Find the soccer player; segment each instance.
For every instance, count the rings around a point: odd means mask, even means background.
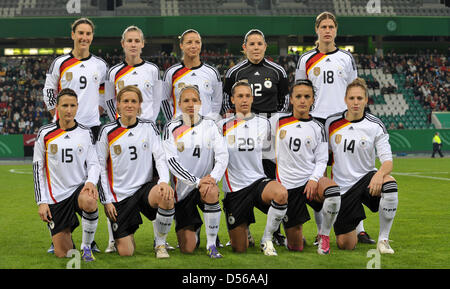
[[[389,235],[397,209],[398,201],[398,190],[396,181],[390,174],[393,168],[393,163],[391,149],[389,142],[389,136],[383,123],[376,116],[364,111],[368,101],[367,85],[363,79],[358,78],[348,85],[345,96],[345,101],[347,105],[347,110],[330,116],[326,121],[325,128],[330,149],[333,155],[332,175],[334,180],[339,186],[341,190],[341,207],[334,226],[338,248],[352,250],[356,245],[358,240],[355,229],[359,222],[365,218],[365,213],[362,204],[366,205],[372,212],[379,212],[379,223],[380,229],[378,239],[377,248],[381,254],[393,254],[394,250],[389,246]],[[382,165],[378,170],[375,166],[375,159],[377,155]]]
[[[217,120],[220,119],[220,113],[222,102],[222,84],[219,73],[216,68],[203,62],[200,57],[202,42],[199,32],[193,29],[187,29],[180,37],[180,48],[183,54],[182,61],[168,68],[164,73],[163,80],[162,113],[163,112],[167,121],[181,114],[179,105],[180,92],[183,87],[187,85],[196,85],[199,90],[202,104],[200,114]]]
[[[121,44],[124,51],[125,57],[124,61],[114,66],[108,71],[107,78],[105,85],[105,96],[108,115],[111,121],[115,120],[118,116],[116,109],[116,96],[120,90],[126,86],[131,85],[138,87],[141,92],[143,97],[143,101],[141,105],[141,113],[139,116],[140,119],[147,119],[155,122],[159,113],[161,102],[161,89],[160,70],[156,65],[141,58],[141,54],[145,44],[145,40],[142,30],[135,26],[128,26],[122,34]],[[115,251],[114,240],[112,232],[111,225],[108,218],[109,244],[105,251],[107,253]]]
[[[196,206],[202,210],[205,224],[205,229],[207,240],[206,249],[210,258],[219,258],[223,257],[217,250],[216,241],[220,223],[221,209],[219,201],[219,190],[217,183],[221,180],[228,163],[228,152],[218,128],[213,119],[200,115],[202,102],[199,89],[195,86],[187,85],[181,89],[178,104],[183,113],[166,124],[163,136],[163,143],[169,168],[173,176],[171,184],[175,191],[175,207],[176,231],[180,250],[184,253],[192,253],[197,245],[197,238],[196,231],[201,227],[203,223]]]
[[[316,17],[315,26],[315,31],[317,35],[316,48],[306,52],[300,56],[295,74],[295,79],[308,79],[312,81],[316,90],[316,99],[312,116],[320,121],[324,124],[327,117],[335,113],[340,112],[346,109],[344,98],[347,85],[353,81],[357,76],[357,71],[354,59],[350,52],[340,49],[336,46],[335,39],[337,35],[338,24],[335,16],[329,12],[323,12]],[[357,226],[358,238],[361,243],[375,243],[364,230],[363,221]],[[322,218],[320,212],[314,212],[318,231],[320,231],[320,226]]]
[[[74,45],[73,50],[68,54],[62,55],[56,58],[48,69],[45,83],[43,91],[44,101],[52,116],[55,116],[56,96],[62,88],[70,88],[75,91],[78,97],[78,108],[76,118],[78,122],[92,129],[95,139],[97,137],[100,126],[100,115],[103,111],[104,95],[103,97],[105,79],[108,68],[106,62],[102,59],[90,53],[90,46],[93,40],[94,32],[94,25],[91,20],[84,18],[79,18],[71,26],[72,30],[71,35]]]
[[[74,90],[78,98],[78,106],[76,118],[77,122],[90,128],[96,142],[100,126],[100,116],[103,112],[104,102],[104,87],[105,79],[108,68],[106,62],[102,59],[90,53],[90,48],[94,35],[94,25],[92,21],[86,18],[79,18],[72,23],[71,28],[71,35],[73,42],[73,50],[68,54],[62,55],[56,58],[52,63],[47,72],[43,92],[43,97],[47,108],[55,121],[58,117],[56,107],[56,97],[62,89],[67,88]],[[96,252],[100,252],[94,240],[91,248]],[[53,253],[53,243],[48,251]]]
[[[57,257],[67,257],[69,250],[73,249],[72,233],[79,223],[76,213],[81,216],[82,230],[82,259],[87,262],[96,260],[90,247],[95,235],[98,222],[98,211],[97,207],[98,193],[96,186],[99,176],[100,169],[94,144],[93,134],[89,128],[79,123],[74,119],[78,108],[77,95],[73,90],[67,88],[61,90],[56,97],[55,109],[59,116],[57,121],[41,127],[38,133],[34,147],[33,162],[33,167],[35,190],[35,199],[39,207],[39,214],[41,219],[46,222],[51,233],[54,248],[54,252]]]
[[[253,98],[251,86],[248,82],[240,81],[233,85],[230,99],[235,107],[235,115],[221,121],[220,125],[229,153],[229,162],[223,182],[223,189],[225,196],[223,202],[232,249],[236,252],[245,252],[249,244],[248,237],[248,226],[255,221],[253,209],[255,207],[267,214],[267,221],[260,245],[265,255],[270,256],[276,256],[277,254],[272,242],[273,233],[277,230],[287,210],[288,192],[280,183],[267,177],[264,172],[262,161],[264,149],[270,149],[271,130],[268,118],[252,113],[252,106]]]
[[[283,219],[284,226],[287,238],[287,249],[295,251],[303,251],[302,224],[310,219],[306,204],[307,203],[316,210],[320,212],[323,204],[323,220],[319,237],[318,254],[329,254],[330,250],[329,243],[329,234],[339,211],[341,199],[338,187],[335,182],[323,176],[327,166],[328,156],[328,145],[323,124],[312,117],[310,111],[314,102],[314,90],[312,82],[306,79],[296,81],[290,89],[290,101],[292,105],[292,112],[275,114],[270,120],[272,129],[272,140],[276,158],[276,178],[288,191],[288,209],[286,214],[287,218]]]
[[[265,58],[265,53],[267,46],[263,32],[257,29],[251,29],[245,36],[242,46],[246,59],[228,70],[225,76],[224,85],[224,98],[222,111],[225,113],[233,111],[233,105],[230,100],[232,86],[237,82],[242,80],[248,82],[251,86],[254,99],[252,106],[252,112],[263,115],[270,119],[271,114],[280,111],[286,111],[289,105],[289,84],[287,74],[283,67]],[[263,161],[264,171],[268,177],[275,179],[275,165],[273,161],[273,156],[268,155],[264,155]],[[276,244],[281,245],[285,245],[285,239],[278,229],[274,234],[274,239]],[[253,244],[253,239],[249,233],[249,238]]]
[[[111,223],[117,251],[122,256],[132,256],[135,250],[134,234],[142,222],[141,213],[151,220],[155,220],[154,225],[157,231],[155,252],[157,258],[168,258],[169,256],[165,247],[165,241],[173,220],[174,208],[173,189],[168,185],[169,179],[169,174],[158,130],[152,120],[145,120],[138,117],[143,99],[140,89],[132,85],[123,88],[117,95],[117,108],[120,116],[117,120],[102,127],[97,145],[97,152],[101,168],[101,179],[102,189],[100,193],[100,199],[105,208],[105,212]],[[159,174],[159,182],[153,181],[153,158]]]
[[[155,122],[160,110],[161,98],[161,89],[160,70],[155,64],[142,59],[141,54],[145,44],[145,40],[142,30],[135,26],[129,26],[124,31],[122,35],[121,43],[125,56],[125,60],[109,69],[107,76],[107,80],[105,84],[105,96],[107,107],[108,115],[111,121],[117,118],[116,106],[115,101],[117,93],[126,86],[133,85],[139,88],[143,97],[143,102],[141,106],[142,111],[139,118],[151,120]]]

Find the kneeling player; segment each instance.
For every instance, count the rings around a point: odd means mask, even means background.
[[[236,252],[245,252],[248,247],[248,225],[256,221],[252,210],[255,206],[267,215],[267,222],[261,242],[261,248],[265,255],[276,257],[277,253],[272,242],[272,236],[279,226],[286,213],[288,193],[286,189],[278,182],[267,178],[264,172],[262,161],[263,149],[270,148],[270,124],[267,118],[251,113],[253,98],[251,87],[247,82],[240,81],[234,84],[231,91],[231,100],[235,107],[236,114],[220,122],[230,157],[223,184],[223,188],[226,195],[223,201],[232,248]]]
[[[195,250],[197,242],[196,230],[200,228],[203,223],[197,209],[197,205],[203,212],[207,242],[207,254],[212,258],[222,258],[216,247],[216,241],[220,223],[221,209],[219,201],[219,189],[217,184],[222,178],[228,162],[228,153],[218,128],[213,120],[202,116],[198,113],[201,106],[200,92],[196,86],[186,85],[180,92],[179,104],[182,114],[168,123],[164,129],[163,143],[169,168],[174,177],[171,184],[175,191],[176,202],[175,207],[176,230],[181,253],[191,253]]]
[[[74,119],[78,106],[77,95],[72,89],[62,89],[57,97],[56,108],[59,118],[56,122],[46,125],[40,128],[34,147],[33,166],[35,189],[35,198],[39,208],[39,214],[42,220],[48,223],[51,232],[55,255],[59,257],[65,257],[70,249],[74,248],[71,233],[80,224],[75,212],[82,216],[82,260],[87,261],[95,260],[91,250],[91,244],[94,238],[98,222],[98,211],[97,206],[98,194],[96,186],[99,176],[100,169],[94,144],[95,142],[90,129],[80,124]]]
[[[365,213],[362,204],[366,205],[373,213],[379,211],[380,229],[378,239],[377,248],[381,254],[393,254],[394,250],[389,246],[389,234],[396,213],[398,202],[398,190],[396,181],[390,174],[393,167],[392,155],[387,131],[383,123],[375,116],[364,111],[368,101],[367,87],[363,79],[357,78],[346,88],[345,101],[348,109],[327,118],[325,125],[327,136],[332,153],[334,162],[332,168],[333,178],[341,189],[341,207],[334,226],[338,247],[342,249],[354,249],[358,241],[355,229],[359,222],[365,218]],[[377,170],[375,166],[376,154],[381,161],[381,167]]]
[[[331,180],[323,176],[328,160],[328,146],[323,125],[309,114],[315,98],[313,84],[308,80],[297,80],[291,88],[290,95],[290,102],[292,106],[292,112],[276,114],[270,120],[272,129],[273,145],[275,152],[277,180],[288,189],[288,209],[283,223],[286,231],[288,250],[303,251],[302,224],[310,219],[306,204],[307,203],[316,211],[320,211],[323,205],[323,222],[318,236],[319,240],[318,254],[326,254],[330,253],[329,242],[329,235],[339,209],[341,200],[338,186]]]
[[[155,239],[156,243],[155,250],[156,258],[168,258],[169,256],[165,247],[165,242],[173,220],[174,210],[173,189],[168,185],[169,179],[169,174],[159,136],[159,131],[151,120],[143,120],[137,117],[140,113],[142,98],[140,90],[134,86],[126,86],[117,94],[117,109],[121,116],[117,120],[102,127],[97,146],[97,150],[101,167],[101,175],[102,191],[99,198],[105,207],[105,212],[112,224],[113,234],[118,253],[122,256],[132,256],[135,250],[134,234],[142,222],[141,213],[151,220],[155,220],[154,224],[157,232]],[[160,177],[158,184],[153,179],[153,157]]]

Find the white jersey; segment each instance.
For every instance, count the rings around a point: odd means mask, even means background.
[[[325,127],[330,150],[333,154],[332,171],[332,178],[341,189],[341,194],[345,193],[367,173],[376,170],[375,163],[376,155],[380,159],[381,163],[392,160],[391,148],[389,142],[389,136],[385,127],[381,120],[369,113],[365,113],[362,119],[351,122],[345,119],[345,115],[346,111],[331,116],[326,120]]]
[[[100,121],[99,106],[104,106],[104,86],[107,70],[108,70],[106,62],[102,59],[92,54],[83,59],[77,59],[70,53],[56,58],[51,65],[46,75],[46,79],[43,91],[44,101],[48,110],[55,109],[57,95],[63,88],[70,88],[76,92],[78,100],[78,108],[76,118],[78,122],[86,126],[91,127],[100,125]],[[58,117],[55,113],[55,119]]]
[[[276,177],[281,184],[288,189],[298,188],[304,185],[310,180],[318,181],[322,177],[327,166],[328,156],[328,145],[323,124],[313,118],[305,119],[298,119],[294,117],[292,113],[276,114],[270,118],[272,133],[272,144],[275,151]]]
[[[225,178],[223,182],[223,190],[227,193],[237,191],[247,187],[254,182],[262,178],[266,178],[264,171],[262,162],[263,156],[263,151],[270,149],[271,131],[268,119],[260,115],[253,114],[250,117],[243,119],[238,118],[235,116],[222,120],[219,122],[225,142],[226,142],[229,154],[229,161],[228,166],[225,172]]]
[[[33,168],[35,188],[35,199],[38,204],[54,204],[62,201],[71,196],[78,187],[86,182],[90,182],[95,185],[97,184],[100,172],[100,168],[94,144],[94,139],[90,129],[80,124],[76,123],[74,127],[66,130],[60,129],[58,121],[41,127],[37,135],[34,147],[33,162]]]
[[[162,90],[159,67],[152,63],[147,61],[143,61],[135,66],[128,65],[126,62],[122,62],[114,66],[108,71],[107,78],[105,85],[105,97],[108,115],[111,121],[115,120],[118,116],[116,109],[116,95],[122,88],[129,85],[133,85],[139,88],[143,97],[143,102],[141,105],[142,112],[138,118],[156,121],[160,110]]]
[[[221,180],[228,163],[228,152],[218,128],[213,119],[203,117],[195,124],[191,126],[185,125],[181,116],[179,116],[166,124],[163,136],[163,145],[166,155],[168,166],[173,176],[171,184],[176,193],[175,197],[177,202],[182,200],[193,190],[197,187],[201,178],[209,174],[214,178],[217,184]]]
[[[167,120],[170,120],[174,117],[176,117],[182,113],[178,105],[179,99],[179,94],[182,88],[188,85],[196,85],[200,92],[200,96],[202,103],[201,109],[199,113],[204,116],[208,116],[217,120],[222,106],[222,83],[220,79],[220,75],[215,68],[205,63],[201,63],[198,67],[189,68],[185,67],[183,63],[179,63],[168,68],[163,77],[163,87],[162,110]]]
[[[127,127],[122,126],[120,117],[117,120],[103,126],[100,132],[99,138],[96,145],[101,169],[101,179],[102,189],[100,193],[100,199],[103,204],[114,202],[119,202],[124,199],[131,196],[144,184],[151,181],[153,177],[153,157],[159,176],[159,182],[164,182],[169,183],[169,174],[165,159],[164,151],[161,146],[161,142],[159,132],[154,123],[149,120],[138,119],[134,125]]]
[[[311,80],[316,90],[315,98],[314,109],[311,113],[313,117],[326,118],[332,114],[345,110],[346,106],[344,101],[346,88],[357,76],[357,71],[355,62],[350,52],[338,48],[334,51],[325,54],[320,52],[317,48],[304,53],[300,56],[295,74],[295,80],[302,79],[307,79]]]

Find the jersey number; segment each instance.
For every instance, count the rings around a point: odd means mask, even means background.
[[[253,83],[255,84],[251,84],[251,86],[254,98],[255,97],[262,96],[261,92],[262,90],[262,84],[260,83]]]
[[[323,83],[325,84],[329,83],[327,84],[332,84],[334,81],[334,72],[332,71],[323,71]]]
[[[302,141],[298,138],[295,138],[291,137],[289,143],[289,147],[292,151],[296,152],[300,150],[301,142]]]
[[[73,155],[70,153],[74,150],[70,148],[66,148],[68,149],[63,149],[61,150],[62,156],[62,162],[65,163],[71,163],[73,160]]]
[[[131,157],[130,160],[136,160],[137,158],[136,147],[134,146],[130,146],[129,149],[130,149],[130,153]]]
[[[255,147],[255,143],[253,139],[254,138],[238,138],[238,151],[253,151]]]
[[[353,140],[349,141],[348,146],[347,143],[347,139],[345,139],[344,142],[344,152],[350,151],[348,152],[354,153],[355,141],[356,140]]]
[[[85,89],[87,85],[87,80],[85,76],[80,76],[80,79],[79,80],[81,84],[80,89]]]
[[[201,147],[197,146],[194,148],[193,155],[195,157],[196,157],[200,158],[200,148]]]

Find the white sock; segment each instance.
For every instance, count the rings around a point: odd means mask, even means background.
[[[359,234],[360,232],[364,232],[365,231],[363,221],[362,219],[358,225],[357,225],[356,229],[356,233]]]
[[[82,241],[81,248],[86,247],[91,247],[91,243],[94,241],[96,229],[97,229],[98,221],[98,209],[95,211],[90,213],[83,211],[82,212],[82,228],[83,232],[82,233]]]
[[[205,225],[205,230],[207,239],[206,246],[207,249],[211,246],[216,244],[217,235],[219,231],[220,220],[221,214],[221,210],[220,203],[218,202],[214,204],[205,204],[203,212],[203,214]]]
[[[323,217],[322,214],[322,210],[321,210],[318,212],[314,210],[313,209],[316,224],[317,228],[318,235],[321,231],[321,224],[323,220],[322,221]]]
[[[277,230],[286,213],[287,209],[287,203],[281,205],[272,200],[271,205],[268,211],[267,216],[267,222],[265,228],[264,234],[261,240],[261,243],[272,240],[273,233]]]
[[[340,208],[341,200],[340,191],[338,186],[334,186],[332,187],[328,187],[324,192],[324,196],[325,198],[321,212],[323,217],[322,221],[320,234],[323,235],[329,236],[332,227],[337,217]]]
[[[397,183],[393,181],[383,184],[382,189],[381,198],[379,208],[379,221],[380,229],[379,234],[378,241],[385,240],[389,240],[389,235],[393,222],[396,212],[398,204],[398,192]]]
[[[111,223],[109,219],[110,218],[107,218],[107,222],[108,234],[109,238],[108,242],[110,242],[107,244],[114,242],[113,232]]]
[[[156,246],[165,245],[167,236],[170,231],[174,216],[175,212],[174,208],[166,210],[158,207],[158,211],[154,223],[154,228],[156,228],[156,234],[154,235],[155,245]]]

